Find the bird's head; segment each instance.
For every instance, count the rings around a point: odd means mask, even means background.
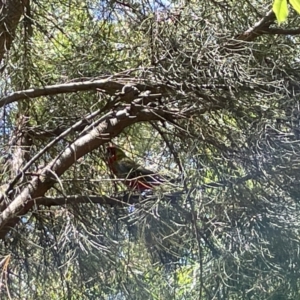
[[[121,159],[127,156],[126,155],[120,148],[119,148],[115,146],[108,146],[107,149],[107,153],[109,158],[113,158],[117,160]]]

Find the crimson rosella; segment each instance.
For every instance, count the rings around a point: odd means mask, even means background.
[[[143,167],[131,159],[119,148],[115,146],[107,146],[108,160],[108,165],[113,173],[117,178],[124,179],[123,183],[127,186],[133,190],[141,192],[148,190],[160,185],[166,181],[163,177],[158,174]]]

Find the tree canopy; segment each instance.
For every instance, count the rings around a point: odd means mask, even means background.
[[[270,1],[119,1],[69,0],[53,1],[7,0],[0,3],[0,102],[1,120],[0,127],[1,153],[0,236],[1,294],[8,299],[285,299],[296,299],[300,297],[299,213],[300,191],[300,97],[299,47],[300,17],[293,10],[284,24],[278,24]],[[140,193],[126,188],[121,179],[114,177],[107,164],[106,147],[111,143],[117,145],[134,161],[172,180],[150,191]]]

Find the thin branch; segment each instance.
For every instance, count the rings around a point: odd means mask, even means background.
[[[274,10],[269,10],[265,16],[251,27],[242,33],[237,36],[226,45],[226,48],[230,49],[234,49],[240,47],[241,45],[241,41],[248,42],[254,41],[258,36],[262,35],[262,33],[268,31],[271,24],[273,24],[276,19],[276,17],[273,11]]]
[[[300,28],[294,29],[290,29],[274,28],[267,28],[269,29],[259,31],[259,34],[273,34],[290,35],[296,35],[300,34]]]
[[[97,110],[88,116],[83,120],[81,120],[76,123],[67,129],[57,137],[50,142],[27,162],[25,166],[19,172],[15,177],[9,184],[8,189],[7,187],[6,193],[8,193],[13,187],[17,182],[30,167],[33,163],[43,155],[48,150],[54,145],[69,134],[69,133],[73,131],[73,129],[83,124],[88,120],[93,118],[98,115],[101,111],[102,110]],[[98,119],[98,123],[106,119],[109,115],[108,113],[108,116],[103,116],[99,121]]]
[[[64,127],[58,127],[53,129],[45,130],[28,130],[28,135],[33,138],[42,140],[58,136],[68,129],[70,127],[68,126]],[[76,126],[77,123],[73,125],[73,132],[78,132],[83,130],[89,123],[86,119],[80,121],[77,121],[81,123]]]
[[[237,39],[247,41],[251,41],[255,39],[259,34],[262,30],[266,30],[276,19],[276,17],[272,9],[268,11],[268,12],[263,18],[256,23],[255,23],[253,27],[250,28],[244,32],[240,35],[239,35]]]
[[[39,97],[73,92],[93,90],[99,89],[106,93],[110,95],[115,95],[117,91],[121,91],[125,85],[130,85],[135,86],[140,92],[148,90],[152,93],[158,93],[166,89],[168,87],[158,84],[151,86],[147,84],[139,82],[135,82],[135,78],[120,78],[115,81],[112,80],[113,76],[110,76],[105,79],[90,81],[77,82],[54,85],[46,86],[40,88],[36,88],[19,91],[15,92],[8,96],[4,97],[0,100],[0,108],[8,104],[26,99],[31,99]]]
[[[214,188],[229,187],[235,185],[241,184],[246,182],[249,180],[255,180],[261,177],[264,174],[261,172],[257,172],[253,174],[248,174],[242,177],[234,178],[233,178],[230,180],[224,180],[216,182],[212,182],[196,187],[196,189],[200,189],[210,188]]]
[[[179,157],[178,154],[173,145],[166,136],[164,132],[160,129],[160,127],[153,122],[151,122],[151,124],[155,130],[159,131],[158,132],[161,136],[164,141],[172,154],[177,165],[180,171],[180,173],[184,175],[184,171]]]
[[[132,204],[137,203],[141,200],[141,195],[133,195],[127,194],[123,196],[110,197],[104,196],[86,196],[72,195],[64,197],[40,197],[30,201],[32,201],[39,205],[49,206],[60,206],[70,204],[86,204],[91,203],[96,204],[116,206],[123,206],[127,204]]]

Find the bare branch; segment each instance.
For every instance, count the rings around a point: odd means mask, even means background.
[[[158,90],[162,91],[167,88],[165,86],[156,83],[153,87],[145,83],[138,82],[134,82],[134,79],[130,78],[121,78],[118,80],[112,82],[112,76],[105,79],[97,80],[93,81],[75,82],[70,83],[47,86],[40,88],[36,88],[20,91],[15,92],[8,96],[4,97],[0,100],[0,108],[8,104],[26,99],[30,99],[39,97],[73,92],[93,90],[100,89],[108,94],[113,95],[118,91],[121,91],[124,86],[130,84],[134,86],[140,91],[150,90],[151,92],[158,93]]]
[[[276,20],[275,14],[274,14],[273,10],[269,10],[267,14],[252,27],[247,30],[237,37],[238,40],[248,41],[252,41],[258,36],[261,31],[266,30],[267,30],[272,23]]]
[[[131,204],[138,203],[140,199],[140,195],[132,195],[128,194],[124,196],[111,197],[103,196],[87,196],[71,195],[64,197],[41,197],[36,199],[32,201],[39,205],[49,206],[60,206],[70,204],[85,204],[89,203],[105,205],[119,206],[123,206],[127,204]]]
[[[296,35],[300,34],[300,28],[294,29],[290,29],[274,28],[268,28],[268,29],[260,31],[259,30],[259,34],[273,34],[290,35]]]
[[[238,47],[241,45],[241,41],[248,42],[254,41],[257,37],[268,31],[270,26],[276,19],[276,17],[273,11],[274,10],[269,10],[265,16],[251,27],[242,33],[237,36],[231,41],[226,45],[226,48],[233,49]]]

